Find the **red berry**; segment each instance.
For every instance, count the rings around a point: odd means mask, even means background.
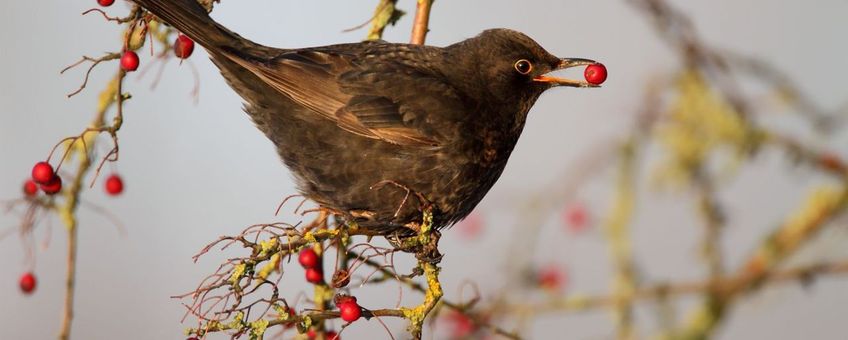
[[[108,194],[114,196],[121,194],[124,188],[123,181],[119,175],[110,175],[106,180],[105,185],[105,189]]]
[[[114,2],[114,0],[97,0],[97,1],[100,6],[107,7],[113,4]]]
[[[474,239],[481,235],[485,225],[485,221],[481,213],[473,212],[455,226],[459,229],[460,236],[468,240]]]
[[[125,51],[122,56],[120,60],[120,65],[123,70],[130,72],[137,70],[139,63],[139,58],[137,54],[133,51]]]
[[[316,268],[319,264],[319,258],[317,254],[312,248],[307,248],[300,252],[298,259],[299,263],[305,268]]]
[[[584,230],[588,223],[588,214],[586,209],[584,205],[580,203],[575,203],[566,207],[565,211],[563,213],[563,220],[567,226],[570,231],[576,233]]]
[[[361,317],[362,312],[360,306],[353,300],[349,300],[340,304],[339,307],[342,320],[349,322],[353,322],[357,320]]]
[[[314,268],[307,268],[305,273],[306,279],[309,282],[315,284],[319,284],[323,282],[323,273],[320,269]]]
[[[179,34],[173,45],[175,55],[179,58],[184,59],[190,57],[193,52],[194,48],[194,41],[186,35]]]
[[[34,165],[32,172],[32,178],[36,183],[43,184],[49,182],[55,175],[53,167],[49,163],[45,162],[39,162]]]
[[[49,195],[53,195],[61,191],[62,185],[62,180],[58,175],[54,175],[53,179],[47,182],[40,185],[42,191]]]
[[[445,316],[445,320],[450,326],[452,338],[457,339],[463,339],[468,338],[477,331],[477,327],[467,315],[463,313],[455,311],[448,311]]]
[[[26,196],[31,197],[37,194],[38,186],[33,180],[28,180],[24,183],[23,187],[23,191]]]
[[[607,71],[604,65],[599,63],[598,63],[587,66],[584,72],[584,77],[587,82],[591,84],[597,85],[603,83],[607,78]]]
[[[537,281],[539,286],[544,289],[553,292],[557,292],[561,290],[564,286],[567,279],[566,274],[557,267],[552,265],[540,270],[537,274]]]
[[[19,284],[21,291],[26,294],[31,294],[35,290],[37,283],[36,279],[34,274],[30,272],[27,272],[20,277]]]
[[[328,340],[341,340],[341,339],[338,334],[334,331],[327,331],[325,334],[325,338]]]

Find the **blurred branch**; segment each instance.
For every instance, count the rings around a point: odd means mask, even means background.
[[[624,299],[643,300],[651,300],[668,298],[680,295],[697,295],[718,292],[722,295],[753,293],[765,286],[795,282],[800,283],[806,287],[812,284],[817,277],[835,275],[848,275],[848,260],[838,262],[817,264],[781,270],[776,270],[764,273],[760,280],[752,280],[752,277],[746,274],[706,281],[656,284],[643,287],[638,289],[630,296]],[[535,314],[555,313],[565,311],[583,311],[593,309],[615,307],[620,304],[623,298],[615,295],[599,296],[580,296],[575,294],[568,298],[554,299],[538,304],[512,304],[509,308],[515,308],[517,312]]]
[[[367,36],[366,40],[376,40],[381,39],[385,28],[390,25],[393,25],[406,13],[396,8],[396,4],[397,0],[380,0],[374,12],[373,18],[369,21],[372,25],[372,26]]]

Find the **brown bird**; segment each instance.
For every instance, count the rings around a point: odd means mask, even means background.
[[[283,161],[293,174],[300,192],[326,209],[376,233],[386,234],[401,230],[410,223],[420,223],[422,205],[432,209],[434,225],[439,228],[451,225],[468,215],[499,178],[523,129],[528,111],[543,92],[555,86],[586,87],[597,86],[585,82],[547,76],[550,72],[595,62],[587,59],[555,57],[523,33],[505,29],[487,30],[475,37],[444,47],[402,44],[374,41],[297,49],[282,49],[263,46],[241,37],[214,21],[195,0],[134,0],[142,7],[196,41],[206,49],[228,83],[245,101],[244,109],[263,133],[274,143]]]

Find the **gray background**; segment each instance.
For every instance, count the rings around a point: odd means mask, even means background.
[[[127,103],[118,170],[126,179],[127,191],[121,198],[109,199],[98,186],[83,197],[121,217],[128,232],[124,237],[104,218],[83,207],[81,219],[75,339],[179,339],[185,325],[177,324],[184,309],[168,296],[190,290],[224,255],[216,253],[194,265],[189,257],[219,235],[236,233],[249,224],[278,220],[272,215],[280,199],[294,190],[271,145],[240,111],[240,99],[230,91],[200,49],[191,58],[200,71],[200,104],[194,105],[190,95],[192,76],[190,68],[170,62],[157,89],[149,91],[155,69],[141,79],[134,73],[125,86],[136,97]],[[556,55],[594,58],[608,64],[611,76],[602,90],[563,89],[546,93],[533,110],[523,136],[504,175],[478,209],[488,222],[482,239],[465,242],[448,230],[445,240],[444,282],[448,297],[457,298],[460,283],[470,279],[487,291],[498,289],[505,248],[527,199],[545,190],[594,145],[623,136],[638,107],[645,81],[679,66],[672,50],[655,36],[650,23],[622,1],[570,1],[443,0],[435,2],[428,44],[446,45],[496,26],[524,31]],[[83,56],[118,48],[118,28],[96,15],[78,16],[96,1],[53,1],[2,1],[0,9],[0,198],[14,198],[34,161],[41,160],[59,138],[79,133],[92,116],[97,93],[116,67],[115,62],[95,69],[89,89],[70,100],[64,97],[82,81],[83,68],[59,77],[58,70]],[[826,107],[837,107],[846,96],[848,50],[845,46],[847,2],[834,0],[808,1],[719,1],[673,1],[692,17],[706,40],[736,51],[768,59],[792,75],[800,87]],[[254,1],[223,1],[213,15],[228,27],[255,41],[274,46],[296,47],[358,41],[366,32],[340,33],[370,18],[376,1]],[[844,339],[848,284],[843,279],[822,279],[810,291],[795,287],[771,290],[751,297],[729,317],[719,336],[723,339]],[[58,332],[63,290],[65,244],[62,226],[56,219],[41,224],[36,232],[38,291],[33,297],[18,294],[17,277],[25,268],[23,246],[14,232],[0,242],[0,339],[50,339]],[[823,181],[804,171],[789,169],[778,153],[770,153],[743,169],[725,197],[733,215],[724,245],[736,266],[761,234],[788,214],[809,186]],[[702,273],[695,244],[701,231],[688,203],[666,193],[645,198],[634,228],[635,251],[646,279],[698,279]],[[539,263],[553,263],[570,269],[569,291],[603,293],[610,273],[600,233],[577,237],[563,234],[553,213],[536,252]],[[540,318],[530,338],[606,339],[614,335],[607,311]],[[844,243],[844,231],[837,229],[804,253],[799,261],[834,257]],[[386,332],[375,321],[358,323],[345,331],[345,339],[384,337]],[[397,300],[393,289],[363,291],[365,307],[389,306]],[[411,19],[407,17],[386,33],[386,40],[407,42]],[[606,188],[600,183],[586,199],[603,209]],[[284,280],[284,290],[291,296],[307,287],[298,280]],[[639,311],[646,331],[656,324],[649,309]],[[14,228],[18,217],[10,213],[0,217],[3,228]],[[848,152],[845,134],[834,144],[843,156]],[[122,14],[126,5],[120,0],[108,11]],[[412,12],[415,1],[401,0],[399,6]],[[608,182],[611,174],[599,174],[598,183]],[[149,57],[142,53],[142,68]],[[394,331],[403,326],[392,321]]]

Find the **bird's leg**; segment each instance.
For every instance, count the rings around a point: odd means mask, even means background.
[[[422,194],[416,191],[412,190],[408,187],[392,180],[383,180],[369,187],[370,190],[381,189],[388,184],[390,184],[405,191],[405,194],[393,217],[398,217],[402,209],[406,203],[410,195],[411,194],[415,194],[419,201],[420,207],[419,207],[422,211],[430,205],[429,200]]]
[[[303,231],[306,232],[318,227],[326,227],[328,218],[330,214],[337,214],[332,209],[323,207],[318,208],[309,210],[303,212],[304,215],[309,211],[314,211],[318,212],[318,216],[310,223],[303,227]]]

